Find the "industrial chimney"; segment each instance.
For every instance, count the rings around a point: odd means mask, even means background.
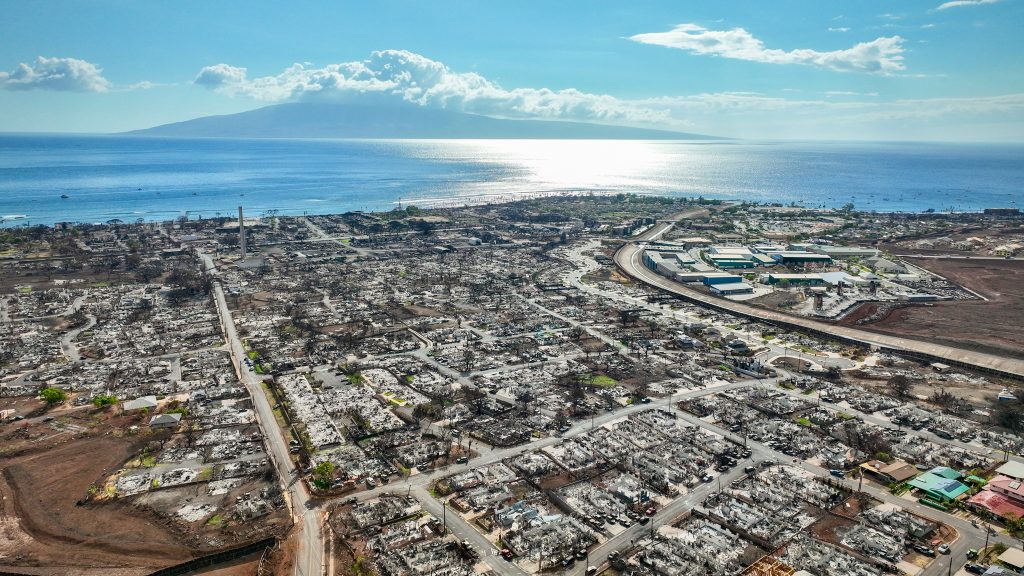
[[[243,211],[243,207],[239,206],[238,210],[239,218],[239,237],[241,253],[241,259],[245,261],[246,255],[246,233],[245,229]]]

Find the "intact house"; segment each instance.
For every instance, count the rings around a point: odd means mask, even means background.
[[[180,422],[182,415],[179,413],[168,413],[164,414],[159,414],[152,417],[150,421],[150,428],[154,429],[177,428]]]

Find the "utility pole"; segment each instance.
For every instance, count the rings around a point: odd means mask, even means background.
[[[443,530],[442,535],[446,535],[447,533],[446,514],[446,504],[443,499],[442,501],[443,519]]]

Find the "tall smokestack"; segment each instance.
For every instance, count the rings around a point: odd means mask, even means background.
[[[243,207],[239,206],[238,210],[239,218],[239,231],[240,239],[241,257],[243,261],[246,257],[246,235],[244,221],[243,211]]]

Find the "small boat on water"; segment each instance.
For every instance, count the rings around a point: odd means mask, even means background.
[[[69,199],[70,197],[66,194],[62,194],[61,197],[63,199]]]

